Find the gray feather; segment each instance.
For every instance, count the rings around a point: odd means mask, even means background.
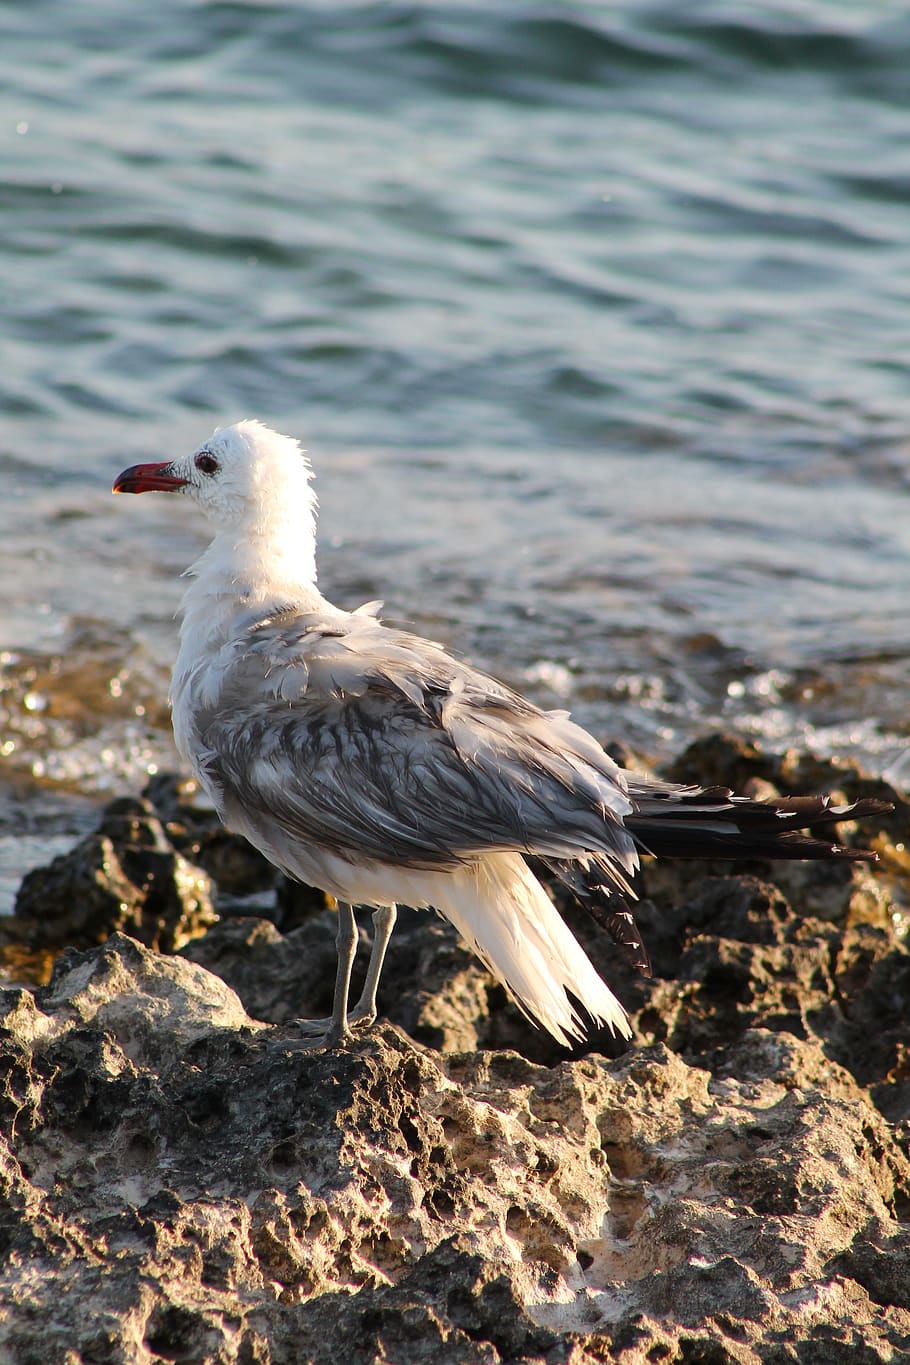
[[[597,851],[619,887],[626,887],[636,865],[633,840],[621,825],[630,808],[622,773],[594,740],[562,714],[548,714],[488,677],[455,660],[437,645],[383,626],[366,615],[287,614],[264,616],[233,641],[216,697],[192,704],[196,755],[220,793],[226,819],[242,812],[244,823],[261,825],[261,839],[275,844],[275,831],[355,862],[366,859],[415,868],[447,869],[489,851],[515,850],[567,860]]]

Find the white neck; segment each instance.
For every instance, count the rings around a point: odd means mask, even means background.
[[[315,498],[303,507],[295,500],[294,510],[271,505],[264,516],[261,510],[251,522],[221,528],[203,554],[186,572],[193,580],[183,597],[180,646],[175,675],[190,667],[201,653],[208,653],[229,638],[239,612],[292,607],[306,613],[327,606],[316,585],[315,544]]]

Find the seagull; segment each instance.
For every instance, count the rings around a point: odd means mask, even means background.
[[[594,738],[562,711],[547,711],[428,640],[381,623],[378,602],[348,612],[327,601],[316,585],[316,504],[310,464],[298,442],[252,419],[219,429],[187,458],[131,466],[114,481],[114,493],[169,492],[185,496],[214,523],[214,538],[190,570],[170,695],[176,746],[227,827],[242,834],[287,876],[322,889],[338,901],[337,966],[332,1013],[328,1020],[300,1021],[307,1046],[337,1048],[375,1021],[380,974],[399,905],[434,909],[448,920],[526,1014],[568,1048],[599,1028],[630,1038],[629,1018],[563,920],[526,859],[542,862],[587,910],[637,970],[649,973],[649,959],[633,914],[640,852],[676,856],[874,859],[876,854],[801,834],[801,830],[879,813],[888,806],[872,799],[837,805],[827,796],[757,801],[722,789],[679,785],[619,768]],[[358,939],[353,907],[373,908],[374,937],[362,996],[350,1009],[349,988]]]

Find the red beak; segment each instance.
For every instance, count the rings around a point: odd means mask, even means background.
[[[136,464],[118,475],[113,485],[112,493],[141,493],[147,491],[174,491],[186,485],[188,481],[172,473],[170,462]]]

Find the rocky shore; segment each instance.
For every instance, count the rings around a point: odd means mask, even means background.
[[[333,912],[319,893],[277,884],[271,868],[218,825],[177,779],[156,778],[142,797],[112,802],[94,835],[22,883],[15,917],[3,925],[2,1030],[0,1361],[24,1365],[150,1365],[172,1361],[248,1365],[430,1365],[781,1362],[889,1362],[910,1358],[910,808],[903,796],[852,767],[793,753],[770,756],[737,739],[714,735],[678,757],[671,774],[765,792],[832,791],[889,798],[895,812],[842,837],[877,848],[879,864],[645,865],[642,913],[655,976],[633,977],[609,941],[572,906],[562,907],[601,972],[633,1014],[637,1038],[624,1053],[608,1035],[570,1055],[529,1025],[441,920],[404,911],[389,953],[377,1030],[343,1054],[303,1051],[294,1019],[327,1012],[334,968]]]

